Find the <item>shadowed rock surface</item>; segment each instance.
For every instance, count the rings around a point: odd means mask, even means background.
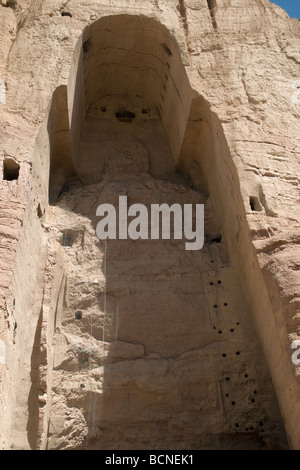
[[[2,449],[300,449],[299,369],[296,350],[300,341],[299,316],[300,277],[299,222],[299,129],[300,25],[269,0],[102,1],[71,2],[19,0],[0,4],[0,71],[1,161],[3,178],[0,194],[0,310],[0,433]],[[118,207],[119,195],[127,196],[128,204],[142,203],[150,210],[151,204],[205,204],[205,240],[203,250],[186,251],[184,239],[156,240],[98,240],[96,208],[105,202]]]

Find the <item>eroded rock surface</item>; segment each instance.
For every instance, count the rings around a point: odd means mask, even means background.
[[[299,366],[296,353],[300,341],[299,318],[299,135],[300,25],[269,0],[102,1],[19,1],[0,2],[0,69],[1,163],[3,171],[0,210],[0,294],[0,432],[2,449],[299,449]],[[183,240],[98,240],[96,206],[106,202],[117,207],[119,195],[126,195],[130,204],[205,204],[205,242],[202,251],[186,251]]]

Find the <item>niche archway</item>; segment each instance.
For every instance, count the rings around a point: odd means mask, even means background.
[[[60,269],[65,269],[58,291],[53,288],[50,315],[58,327],[54,349],[55,391],[62,399],[48,404],[49,419],[70,415],[68,406],[82,423],[76,445],[86,449],[112,448],[118,446],[146,448],[153,424],[157,432],[150,448],[177,446],[181,438],[186,448],[243,448],[246,441],[249,448],[266,448],[262,433],[276,421],[273,442],[285,443],[274,392],[235,267],[231,261],[219,222],[213,207],[204,175],[209,175],[212,188],[215,182],[221,197],[226,191],[215,175],[219,165],[231,169],[220,126],[205,100],[191,88],[176,41],[165,27],[153,19],[126,15],[103,17],[85,29],[74,53],[68,84],[57,93],[52,102],[53,118],[49,119],[50,161],[51,186],[56,199],[50,219],[56,230],[73,234],[72,243],[66,243],[65,237],[57,249]],[[203,201],[207,210],[205,247],[201,253],[187,254],[175,244],[147,247],[118,240],[113,247],[97,243],[95,232],[97,202],[116,202],[116,195],[121,191],[128,192],[134,203],[168,202],[154,198],[184,195],[181,202]],[[261,417],[259,408],[254,410],[250,388],[257,390],[262,382],[267,391],[268,411]],[[50,427],[50,449],[58,441],[71,445],[72,429],[69,436]],[[214,140],[219,132],[218,143],[224,153],[216,160]],[[252,428],[257,430],[255,436],[243,434]],[[85,339],[85,345],[79,344],[78,337]],[[247,369],[241,380],[240,368]],[[154,411],[149,419],[148,409]],[[63,116],[63,121],[54,116]]]
[[[190,86],[177,43],[166,28],[157,21],[143,17],[124,15],[118,15],[111,17],[104,17],[86,28],[75,50],[67,87],[61,87],[56,91],[52,101],[50,125],[50,151],[51,155],[49,199],[52,204],[61,193],[68,190],[69,183],[78,179],[85,184],[99,181],[102,176],[107,149],[105,143],[112,138],[107,135],[113,133],[111,128],[117,120],[124,123],[137,122],[143,127],[143,122],[152,127],[153,139],[148,147],[150,173],[156,177],[169,177],[173,171],[187,171],[187,164],[180,163],[180,154],[189,153],[189,166],[193,167],[201,152],[210,153],[210,133],[202,140],[206,147],[199,150],[195,161],[195,130],[199,135],[210,130],[203,122],[208,116],[206,103]],[[192,173],[198,174],[194,183],[199,187],[204,184],[195,168]],[[167,145],[170,151],[163,156],[159,150]],[[106,130],[101,133],[101,124],[107,123]],[[189,136],[185,133],[189,122]],[[198,106],[191,106],[196,99]],[[185,134],[185,143],[186,148],[182,148]],[[190,136],[192,127],[194,136]]]

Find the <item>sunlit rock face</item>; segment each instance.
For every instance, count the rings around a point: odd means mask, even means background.
[[[299,253],[299,109],[299,22],[267,0],[213,0],[102,2],[71,2],[21,1],[0,4],[0,103],[1,127],[0,280],[1,301],[0,332],[0,434],[2,449],[299,449]],[[149,234],[152,230],[151,208],[156,205],[178,206],[183,214],[187,205],[204,206],[204,242],[198,250],[187,250],[185,236],[174,236],[176,223],[170,215],[170,237],[136,237],[123,226],[135,220],[133,214],[120,214],[119,202],[126,200],[128,207],[138,204],[147,210]],[[117,236],[99,240],[97,208],[105,203],[116,209]],[[198,224],[195,214],[191,230]]]

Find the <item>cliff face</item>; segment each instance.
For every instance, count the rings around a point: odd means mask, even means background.
[[[0,195],[0,293],[0,432],[2,449],[300,449],[299,317],[300,265],[299,198],[300,24],[267,0],[102,1],[20,1],[2,1],[0,7],[0,135],[3,176]],[[98,204],[108,203],[118,207],[119,196],[127,196],[128,204],[180,204],[205,204],[205,238],[203,250],[187,251],[181,239],[98,240],[96,233]]]

